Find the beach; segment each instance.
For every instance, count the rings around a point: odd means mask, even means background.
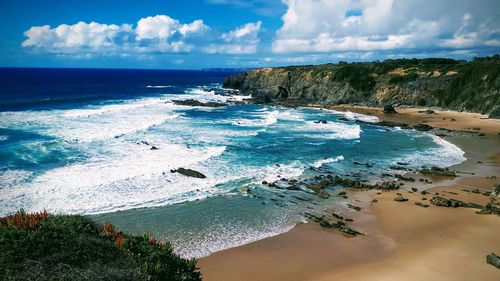
[[[441,196],[484,205],[490,201],[489,197],[482,194],[500,182],[497,178],[500,173],[500,120],[488,119],[481,114],[437,110],[429,115],[420,108],[398,108],[398,114],[384,114],[381,109],[356,106],[335,106],[327,108],[339,111],[347,111],[376,116],[381,120],[402,122],[412,125],[424,123],[433,127],[461,132],[444,138],[465,151],[466,162],[450,167],[460,176],[455,178],[414,176],[428,179],[432,184],[419,182],[407,183],[399,190],[387,191],[346,189],[350,201],[361,208],[361,212],[351,211],[341,215],[354,220],[349,226],[361,232],[363,236],[349,237],[312,222],[300,224],[288,232],[252,243],[218,252],[199,260],[198,264],[205,280],[316,280],[321,281],[336,280],[498,280],[500,273],[498,269],[486,263],[486,255],[492,252],[500,253],[500,220],[498,216],[476,214],[477,209],[439,207],[428,203],[437,192]],[[409,200],[405,202],[393,201],[398,192]],[[431,205],[426,208],[415,205],[415,201]],[[425,190],[430,194],[422,195],[419,190]],[[417,192],[410,191],[412,187],[417,188]],[[479,193],[470,192],[477,188]]]

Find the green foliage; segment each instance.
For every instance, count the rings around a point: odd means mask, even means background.
[[[108,232],[101,232],[100,227],[88,218],[81,216],[49,216],[39,220],[36,226],[28,227],[21,227],[14,225],[0,224],[0,280],[187,280],[201,280],[201,275],[196,268],[196,261],[182,259],[172,251],[170,244],[157,243],[151,235],[141,236],[127,235],[117,231],[115,237]],[[117,238],[123,239],[121,248],[116,242]]]
[[[412,72],[406,75],[391,75],[388,82],[391,84],[401,84],[410,82],[414,81],[418,78],[418,74],[414,72]]]
[[[375,85],[375,81],[371,73],[370,69],[366,66],[362,64],[346,64],[348,65],[343,65],[333,74],[335,75],[331,78],[335,81],[346,81],[355,89],[359,91],[367,92],[372,90]]]

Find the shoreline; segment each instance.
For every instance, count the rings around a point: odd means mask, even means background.
[[[384,191],[379,194],[374,190],[342,189],[348,192],[349,200],[362,207],[361,212],[350,212],[341,215],[354,219],[350,226],[366,235],[348,238],[333,230],[324,228],[315,223],[299,224],[288,232],[251,243],[222,251],[200,259],[198,265],[206,280],[320,280],[473,280],[480,276],[482,280],[498,280],[499,270],[485,263],[485,256],[491,252],[500,253],[500,240],[493,229],[500,229],[500,217],[493,215],[477,215],[474,209],[437,207],[433,205],[427,208],[418,207],[415,202],[427,203],[435,192],[448,198],[454,198],[483,205],[490,199],[486,196],[461,190],[477,188],[483,193],[500,181],[489,177],[500,174],[500,120],[486,119],[481,114],[437,110],[432,114],[423,113],[421,108],[398,108],[398,114],[384,114],[381,109],[362,106],[342,106],[325,107],[337,111],[345,111],[376,116],[382,121],[396,121],[413,125],[424,123],[445,131],[449,130],[458,131],[458,135],[449,134],[443,138],[464,150],[467,160],[450,168],[465,172],[455,179],[442,179],[438,177],[427,177],[433,184],[406,183],[401,190]],[[407,202],[397,202],[393,200],[398,192],[410,200]],[[426,196],[410,191],[412,187],[431,192]],[[371,203],[374,198],[377,202]]]

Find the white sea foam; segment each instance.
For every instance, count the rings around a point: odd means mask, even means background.
[[[288,179],[292,179],[300,177],[303,173],[306,166],[299,162],[295,162],[290,164],[282,164],[270,166],[263,169],[256,170],[252,172],[260,183],[263,179],[268,182],[273,182],[278,180],[284,177]]]
[[[425,134],[433,140],[438,146],[437,148],[433,148],[422,151],[416,152],[407,156],[397,159],[397,161],[406,162],[415,167],[427,166],[448,167],[454,165],[459,164],[466,160],[466,157],[464,157],[465,152],[455,145],[437,136],[430,134]]]
[[[175,169],[179,167],[195,167],[199,163],[219,155],[224,151],[226,147],[210,147],[195,149],[179,145],[159,144],[159,150],[150,150],[149,146],[132,143],[117,142],[109,148],[114,151],[114,155],[107,156],[101,155],[84,162],[70,165],[54,169],[34,178],[30,184],[11,192],[0,195],[0,202],[13,210],[23,206],[26,202],[30,202],[26,208],[31,211],[46,210],[55,212],[88,214],[151,206],[196,199],[202,197],[205,192],[211,193],[215,184],[222,179],[211,178],[211,171],[201,170],[207,175],[207,179],[190,178],[176,173],[170,173],[170,169]],[[2,212],[9,211],[2,208]]]
[[[0,135],[0,142],[8,140],[8,136],[4,135]]]
[[[319,168],[325,164],[327,164],[344,160],[344,157],[342,155],[332,158],[328,158],[319,160],[313,163],[312,166],[316,168]]]
[[[278,226],[270,225],[261,227],[259,230],[246,227],[239,227],[231,225],[227,225],[224,231],[226,233],[210,233],[206,234],[205,241],[198,242],[194,248],[191,243],[190,243],[184,247],[177,247],[177,253],[184,258],[199,258],[207,256],[213,253],[247,244],[260,240],[278,235],[287,232],[295,226],[292,224],[284,226]]]
[[[31,176],[33,172],[22,170],[3,170],[5,171],[0,171],[0,190],[1,190],[18,186],[23,183],[27,181]]]
[[[174,86],[170,85],[148,85],[145,87],[150,88],[170,88]]]
[[[357,120],[369,123],[376,123],[380,122],[379,118],[375,116],[371,116],[355,113],[349,111],[345,112],[337,112],[344,115],[347,119],[352,120]]]
[[[254,127],[269,126],[274,124],[278,122],[278,119],[280,115],[280,112],[276,110],[273,111],[267,112],[266,111],[263,115],[259,114],[260,118],[250,119],[242,119],[235,121],[232,122],[233,125],[237,126]]]
[[[58,110],[14,112],[0,112],[0,126],[16,129],[22,129],[29,130],[56,137],[69,141],[87,142],[107,139],[131,133],[148,129],[179,117],[179,114],[169,110],[168,106],[160,99],[146,99],[88,109]]]
[[[312,122],[308,122],[301,126],[296,126],[290,129],[300,132],[307,137],[317,138],[338,139],[356,139],[360,138],[361,130],[360,125],[350,125],[342,123],[330,122],[326,124],[316,123]]]

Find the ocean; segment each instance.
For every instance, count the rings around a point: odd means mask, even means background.
[[[239,94],[221,95],[223,78],[232,73],[225,71],[75,69],[44,69],[0,68],[0,217],[23,208],[29,212],[45,210],[55,213],[88,215],[99,222],[111,222],[124,231],[136,233],[150,232],[161,240],[170,240],[178,253],[185,257],[198,257],[284,232],[305,219],[304,212],[336,208],[340,211],[347,209],[345,201],[340,197],[320,198],[307,190],[289,190],[266,186],[262,181],[274,182],[283,178],[302,180],[326,174],[360,178],[367,181],[378,181],[383,173],[402,173],[392,169],[397,162],[404,162],[408,168],[415,169],[424,166],[450,166],[464,161],[464,152],[454,145],[438,137],[423,132],[376,126],[377,117],[310,108],[290,108],[246,102],[250,97]],[[176,105],[171,101],[186,99],[230,104],[223,107],[209,107]],[[170,171],[181,167],[197,170],[207,178],[189,177]],[[331,193],[337,187],[329,187]]]

